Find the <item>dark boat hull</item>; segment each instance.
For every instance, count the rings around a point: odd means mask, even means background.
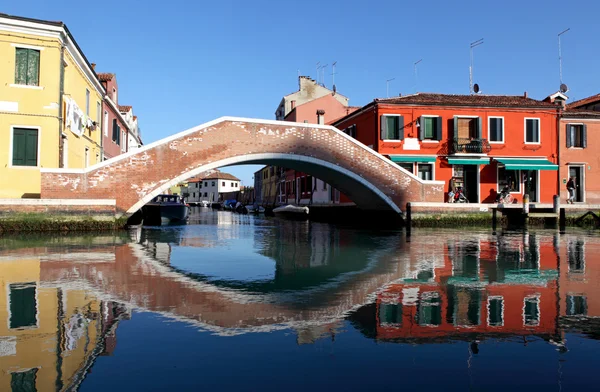
[[[189,217],[189,207],[183,204],[172,204],[170,205],[166,204],[150,203],[143,207],[144,217],[144,225],[163,225],[173,223],[184,222]]]

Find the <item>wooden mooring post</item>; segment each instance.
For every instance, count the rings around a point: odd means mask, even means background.
[[[408,239],[411,235],[412,220],[411,213],[411,204],[409,201],[406,205],[406,214],[405,216],[406,232],[407,237]]]
[[[494,236],[496,234],[497,222],[497,208],[493,208],[492,211],[492,226]]]

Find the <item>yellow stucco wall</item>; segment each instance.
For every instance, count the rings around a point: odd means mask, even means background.
[[[45,287],[40,282],[40,263],[39,259],[26,259],[4,260],[0,263],[0,338],[6,342],[11,340],[16,343],[16,352],[11,355],[0,355],[0,391],[11,391],[12,373],[37,368],[36,379],[36,387],[38,391],[55,391],[59,375],[63,386],[67,386],[80,370],[98,342],[100,326],[100,301],[81,290],[63,290],[61,301],[56,287]],[[9,301],[10,283],[35,283],[36,287],[37,326],[20,329],[10,329],[10,305]],[[84,327],[85,331],[78,339],[68,341],[67,332],[70,320],[78,313],[86,315],[95,314],[99,317],[92,318]],[[59,300],[63,308],[65,317],[61,319],[59,329]],[[61,353],[56,352],[60,338]],[[60,354],[60,367],[58,360]]]
[[[32,34],[17,33],[3,29],[0,23],[0,198],[34,197],[40,193],[40,168],[59,168],[59,119],[64,108],[59,108],[61,55],[60,47],[61,39]],[[90,92],[90,116],[93,121],[97,119],[97,103],[102,101],[102,91],[86,75],[83,69],[84,64],[77,62],[68,45],[64,52],[65,75],[64,93],[75,100],[78,106],[85,112],[86,104],[86,87]],[[63,132],[66,136],[68,148],[68,168],[84,168],[85,147],[89,147],[89,166],[97,163],[96,159],[101,157],[101,129],[99,125],[95,131],[86,131],[83,136],[77,136],[68,129],[63,127]],[[38,167],[12,167],[12,131],[13,127],[35,128],[39,130],[38,142],[39,146]],[[16,48],[20,46],[40,50],[39,87],[15,85]]]

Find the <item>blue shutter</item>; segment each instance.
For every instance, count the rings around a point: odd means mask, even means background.
[[[398,140],[404,140],[404,117],[399,115],[397,123],[398,129]]]
[[[567,148],[572,147],[572,127],[570,124],[566,124],[566,146]]]

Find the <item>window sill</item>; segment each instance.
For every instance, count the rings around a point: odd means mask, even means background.
[[[17,88],[29,89],[38,90],[44,90],[44,87],[40,86],[23,85],[19,84],[10,84],[10,87]]]
[[[441,142],[437,140],[423,140],[420,142],[425,143],[439,144]]]
[[[399,143],[403,141],[403,140],[386,139],[382,140],[382,142],[387,143]]]
[[[541,142],[524,142],[525,145],[541,145]]]
[[[9,165],[9,168],[16,169],[33,170],[38,170],[42,167],[38,166],[27,166],[13,165]]]
[[[573,147],[568,147],[569,150],[581,150],[585,148],[586,147],[571,146]]]
[[[488,141],[489,144],[503,144],[506,142],[502,141]]]

